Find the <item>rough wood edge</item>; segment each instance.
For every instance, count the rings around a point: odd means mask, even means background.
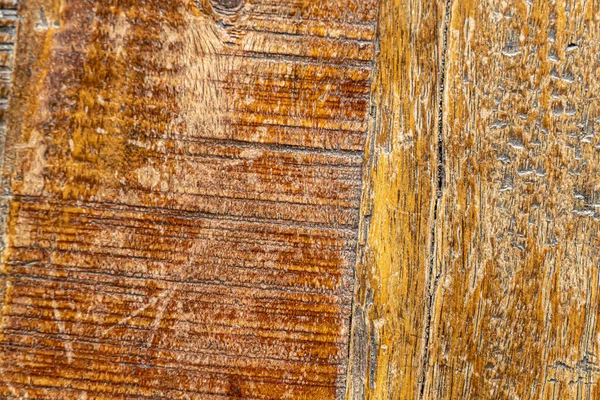
[[[13,70],[18,34],[19,8],[19,4],[18,0],[0,0],[0,155],[4,155],[4,148],[7,130],[7,113],[9,106],[12,84]],[[0,253],[4,248],[4,229],[10,197],[10,189],[8,183],[0,176]],[[0,308],[3,304],[6,291],[7,290],[5,276],[2,268],[0,268]],[[2,156],[0,160],[0,170],[4,169],[4,157]]]

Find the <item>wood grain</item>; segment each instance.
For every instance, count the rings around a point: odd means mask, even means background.
[[[347,395],[347,399],[600,399],[598,303],[599,250],[598,199],[598,130],[600,113],[598,101],[600,5],[597,1],[489,1],[451,0],[427,5],[407,0],[382,0],[377,38],[381,48],[376,64],[373,92],[374,119],[371,130],[370,165],[366,171],[364,203],[361,208],[361,233]]]
[[[346,396],[351,399],[414,399],[421,395],[430,311],[431,271],[431,259],[438,186],[438,150],[439,92],[442,84],[440,70],[443,54],[443,29],[444,3],[406,0],[384,0],[380,4],[377,38],[378,50],[373,87],[371,121],[364,173],[365,186],[361,208],[361,218],[352,333]]]
[[[313,1],[69,0],[30,0],[21,4],[14,90],[10,105],[4,173],[11,191],[2,264],[3,302],[0,329],[0,396],[57,399],[78,398],[292,398],[325,399],[343,395],[345,377],[363,157],[372,69],[376,12],[374,1]]]
[[[8,103],[11,92],[14,58],[15,54],[15,45],[17,33],[18,15],[18,3],[14,0],[0,1],[0,155],[3,151],[6,137]],[[3,232],[3,228],[5,224],[10,200],[10,188],[7,182],[0,177],[0,232]],[[5,278],[0,269],[0,307],[5,294]],[[4,158],[0,158],[0,165],[4,165]],[[0,248],[4,248],[2,241],[0,241]]]
[[[8,107],[8,101],[10,90],[14,57],[14,49],[16,38],[18,4],[16,0],[4,0],[0,2],[0,119],[0,129],[1,135],[4,139],[6,128],[5,114]]]
[[[322,0],[30,0],[17,3],[0,0],[0,135],[3,139],[2,210],[4,231],[0,283],[0,397],[58,399],[83,398],[320,399],[599,399],[600,178],[599,141],[600,9],[599,0],[487,0]],[[17,19],[19,23],[16,51],[12,47]]]
[[[597,208],[599,159],[597,131],[599,127],[600,7],[599,1],[545,1],[509,3],[494,0],[479,5],[466,0],[453,1],[448,38],[443,139],[445,154],[445,184],[437,228],[440,233],[436,246],[436,269],[440,283],[435,294],[435,316],[432,322],[425,397],[439,399],[470,398],[545,399],[600,399],[598,360],[600,336],[598,323],[599,229]]]

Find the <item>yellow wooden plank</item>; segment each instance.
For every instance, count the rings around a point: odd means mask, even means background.
[[[600,123],[598,91],[600,40],[600,4],[596,1],[490,1],[450,0],[447,4],[381,0],[380,11],[371,125],[362,209],[347,399],[599,399],[598,347],[600,338],[598,324],[599,225],[598,196],[600,190],[597,129]]]
[[[441,163],[438,150],[438,131],[440,96],[443,82],[440,70],[444,56],[444,27],[445,3],[440,1],[382,0],[380,4],[377,37],[376,69],[372,91],[371,122],[366,154],[358,256],[347,389],[347,399],[417,399],[422,393],[429,332],[430,293],[436,283],[431,256],[439,185],[438,168]]]
[[[598,324],[599,227],[597,202],[600,187],[597,131],[600,127],[598,93],[600,38],[600,3],[596,1],[490,1],[483,3],[458,0],[452,2],[447,57],[443,138],[446,182],[437,227],[441,234],[436,244],[436,264],[441,280],[436,292],[424,399],[478,398],[495,399],[595,399],[600,398],[598,366],[600,331]]]

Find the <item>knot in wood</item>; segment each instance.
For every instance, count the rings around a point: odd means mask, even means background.
[[[244,6],[245,0],[209,0],[215,12],[226,15],[234,15],[238,13]]]

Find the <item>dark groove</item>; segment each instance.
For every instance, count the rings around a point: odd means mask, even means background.
[[[451,8],[451,0],[446,0],[443,30],[442,56],[440,64],[441,71],[439,75],[438,98],[438,115],[437,138],[437,168],[436,191],[433,215],[433,220],[430,235],[430,256],[428,274],[429,290],[429,303],[427,311],[427,317],[425,329],[425,343],[422,364],[420,391],[419,398],[423,400],[427,377],[427,369],[429,361],[429,348],[431,332],[431,326],[434,303],[440,277],[440,272],[435,273],[435,254],[437,246],[436,229],[439,211],[438,208],[442,198],[445,182],[444,178],[445,170],[445,154],[443,136],[443,124],[444,96],[446,72],[446,61],[448,42],[448,28],[450,20]]]

